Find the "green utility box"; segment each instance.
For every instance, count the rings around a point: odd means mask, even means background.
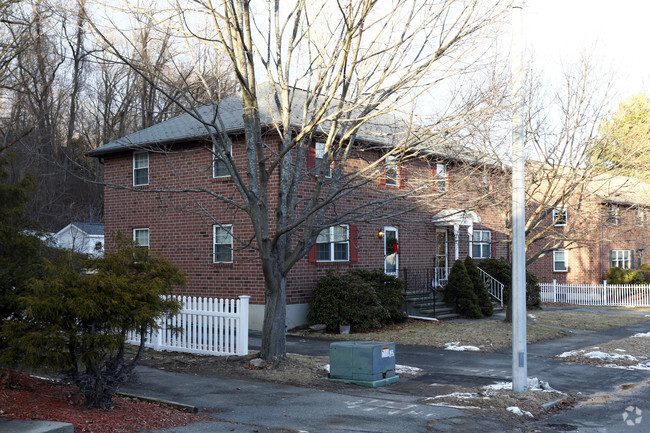
[[[395,344],[391,342],[359,341],[346,341],[330,343],[330,370],[329,379],[371,387],[384,386],[398,381],[399,377],[395,373]]]

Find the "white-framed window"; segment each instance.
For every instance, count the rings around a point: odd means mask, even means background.
[[[568,250],[554,250],[553,253],[553,272],[568,272]]]
[[[136,186],[149,185],[149,153],[146,151],[139,151],[133,153],[133,185]]]
[[[565,226],[567,225],[568,217],[567,210],[566,206],[565,206],[553,209],[552,214],[553,221],[555,226]]]
[[[447,191],[447,169],[446,164],[442,163],[436,163],[436,177],[435,182],[437,191],[442,192]]]
[[[217,178],[230,177],[230,174],[228,170],[226,162],[218,156],[216,144],[213,147],[213,178]],[[232,155],[232,147],[229,143],[225,153]]]
[[[320,173],[321,165],[325,157],[325,150],[326,142],[315,142],[315,152],[316,168],[318,173]],[[325,178],[331,178],[332,173],[331,170],[331,166],[328,166],[325,170]]]
[[[617,267],[627,269],[631,269],[631,257],[630,250],[610,250],[610,267]]]
[[[614,204],[609,204],[608,207],[608,216],[607,220],[608,224],[613,225],[619,225],[620,223],[620,209],[618,205]]]
[[[346,225],[339,225],[322,230],[317,237],[316,250],[317,255],[316,260],[320,262],[325,261],[349,261],[349,227]]]
[[[398,166],[395,159],[395,156],[388,156],[386,159],[386,173],[385,171],[386,179],[386,185],[393,186],[399,186],[399,173]]]
[[[479,259],[491,257],[491,230],[474,230],[472,240],[472,250],[473,258]]]
[[[645,226],[646,218],[645,210],[641,207],[637,207],[635,211],[635,225],[641,227]]]
[[[148,255],[149,245],[149,228],[134,228],[133,231],[133,240],[135,248],[135,253],[136,259],[142,259]]]
[[[214,241],[213,262],[215,263],[233,263],[233,246],[232,225],[213,225],[213,237]]]

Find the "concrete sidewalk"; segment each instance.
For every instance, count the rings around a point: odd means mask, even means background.
[[[181,433],[221,431],[250,432],[278,431],[287,432],[410,432],[449,431],[462,432],[521,431],[524,422],[530,425],[532,421],[522,419],[520,424],[491,417],[480,411],[426,405],[422,401],[427,397],[453,392],[461,385],[476,386],[511,380],[511,355],[507,352],[486,353],[476,352],[458,352],[426,347],[397,345],[396,350],[396,363],[424,369],[427,373],[415,379],[404,380],[384,388],[371,389],[352,386],[333,392],[268,383],[209,378],[171,373],[142,367],[138,369],[140,383],[123,386],[124,391],[193,405],[214,417],[214,421],[166,430]],[[597,332],[585,332],[557,340],[530,345],[528,349],[528,376],[548,381],[553,388],[567,392],[589,394],[614,392],[620,384],[643,383],[650,378],[649,371],[606,368],[558,361],[552,357],[562,352],[650,331],[650,323]],[[600,424],[610,423],[628,431],[620,418],[627,406],[618,407],[609,400],[607,412],[600,408],[584,412],[581,420],[578,409],[557,415],[577,414],[571,420],[571,430],[588,432],[615,431],[610,428],[602,430]],[[328,356],[330,340],[287,336],[287,352],[321,356]],[[558,425],[547,419],[536,431],[560,431]],[[251,348],[259,347],[260,339],[257,333],[250,337]],[[650,431],[650,415],[645,429],[637,431]],[[581,427],[596,424],[596,430]],[[561,425],[570,426],[564,418]],[[647,401],[645,397],[638,397],[639,401]]]
[[[425,369],[426,374],[414,379],[403,380],[387,387],[372,389],[349,385],[333,392],[270,383],[206,377],[168,372],[144,367],[137,367],[138,382],[125,384],[120,391],[196,406],[203,413],[211,416],[213,420],[161,431],[168,432],[191,433],[230,431],[239,432],[415,432],[442,431],[467,432],[517,431],[640,432],[650,431],[650,407],[644,407],[642,402],[649,401],[650,391],[641,385],[623,396],[614,393],[621,384],[645,384],[650,378],[649,371],[606,368],[558,361],[552,357],[559,353],[630,336],[636,333],[650,331],[650,322],[597,332],[584,332],[560,339],[528,346],[528,377],[543,380],[559,391],[607,396],[602,402],[563,412],[540,422],[523,418],[520,423],[493,417],[481,411],[427,405],[422,402],[427,397],[453,392],[461,385],[476,386],[511,380],[511,356],[508,351],[492,353],[450,351],[420,346],[396,346],[396,363]],[[330,340],[287,336],[287,352],[321,356],[328,356]],[[640,423],[631,428],[621,417],[630,406],[646,411],[646,418],[635,417]],[[250,334],[250,346],[254,349],[260,345],[260,334]]]

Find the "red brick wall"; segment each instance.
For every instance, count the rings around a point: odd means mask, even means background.
[[[239,248],[235,243],[234,260],[231,264],[213,264],[213,225],[215,220],[225,224],[232,224],[235,236],[255,246],[254,233],[247,214],[197,189],[204,188],[240,202],[231,179],[212,179],[212,155],[200,142],[175,147],[173,152],[149,152],[149,186],[132,187],[132,151],[105,156],[105,182],[110,185],[105,190],[105,227],[107,249],[114,248],[113,235],[120,230],[131,237],[133,228],[149,228],[151,250],[159,252],[186,273],[188,284],[185,295],[235,297],[239,295],[250,295],[252,304],[264,304],[264,282],[257,251],[252,248]],[[296,264],[290,273],[287,284],[287,304],[307,303],[311,297],[311,290],[317,279],[331,269],[345,271],[352,268],[383,269],[384,253],[383,240],[376,235],[385,225],[399,228],[399,268],[432,268],[435,254],[435,227],[431,222],[435,213],[442,209],[467,207],[468,194],[475,179],[460,176],[461,167],[450,167],[449,172],[453,179],[448,192],[444,194],[429,186],[418,203],[411,200],[396,200],[388,209],[397,214],[405,208],[418,207],[406,215],[370,223],[358,222],[358,261],[339,263],[310,263],[306,257]],[[404,193],[419,182],[431,182],[431,165],[421,159],[403,163],[403,175],[399,186],[387,186],[376,180],[367,188],[357,191],[337,202],[336,212],[345,212],[364,200],[379,199],[387,195]],[[496,209],[488,207],[478,211],[482,221],[473,228],[492,230],[497,256],[506,258],[508,249],[503,221]],[[469,254],[469,240],[466,227],[461,227],[459,238],[459,258],[464,259]],[[244,147],[235,141],[232,155],[241,167],[245,167]],[[350,166],[361,166],[376,156],[367,150],[362,157],[352,159]],[[454,237],[452,228],[448,228],[449,266],[454,262]],[[274,209],[278,186],[269,189],[270,209]],[[311,184],[308,180],[302,183],[299,194],[311,194]],[[266,137],[267,144],[273,144],[272,138]],[[175,189],[178,193],[162,192]],[[114,188],[117,184],[126,188]]]

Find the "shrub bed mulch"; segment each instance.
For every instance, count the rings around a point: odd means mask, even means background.
[[[36,420],[45,420],[72,423],[76,432],[86,432],[101,433],[142,431],[181,426],[211,418],[205,415],[196,415],[166,406],[125,397],[115,396],[110,410],[88,409],[83,406],[84,399],[76,387],[50,381],[11,371],[0,371],[0,417],[11,419]]]

